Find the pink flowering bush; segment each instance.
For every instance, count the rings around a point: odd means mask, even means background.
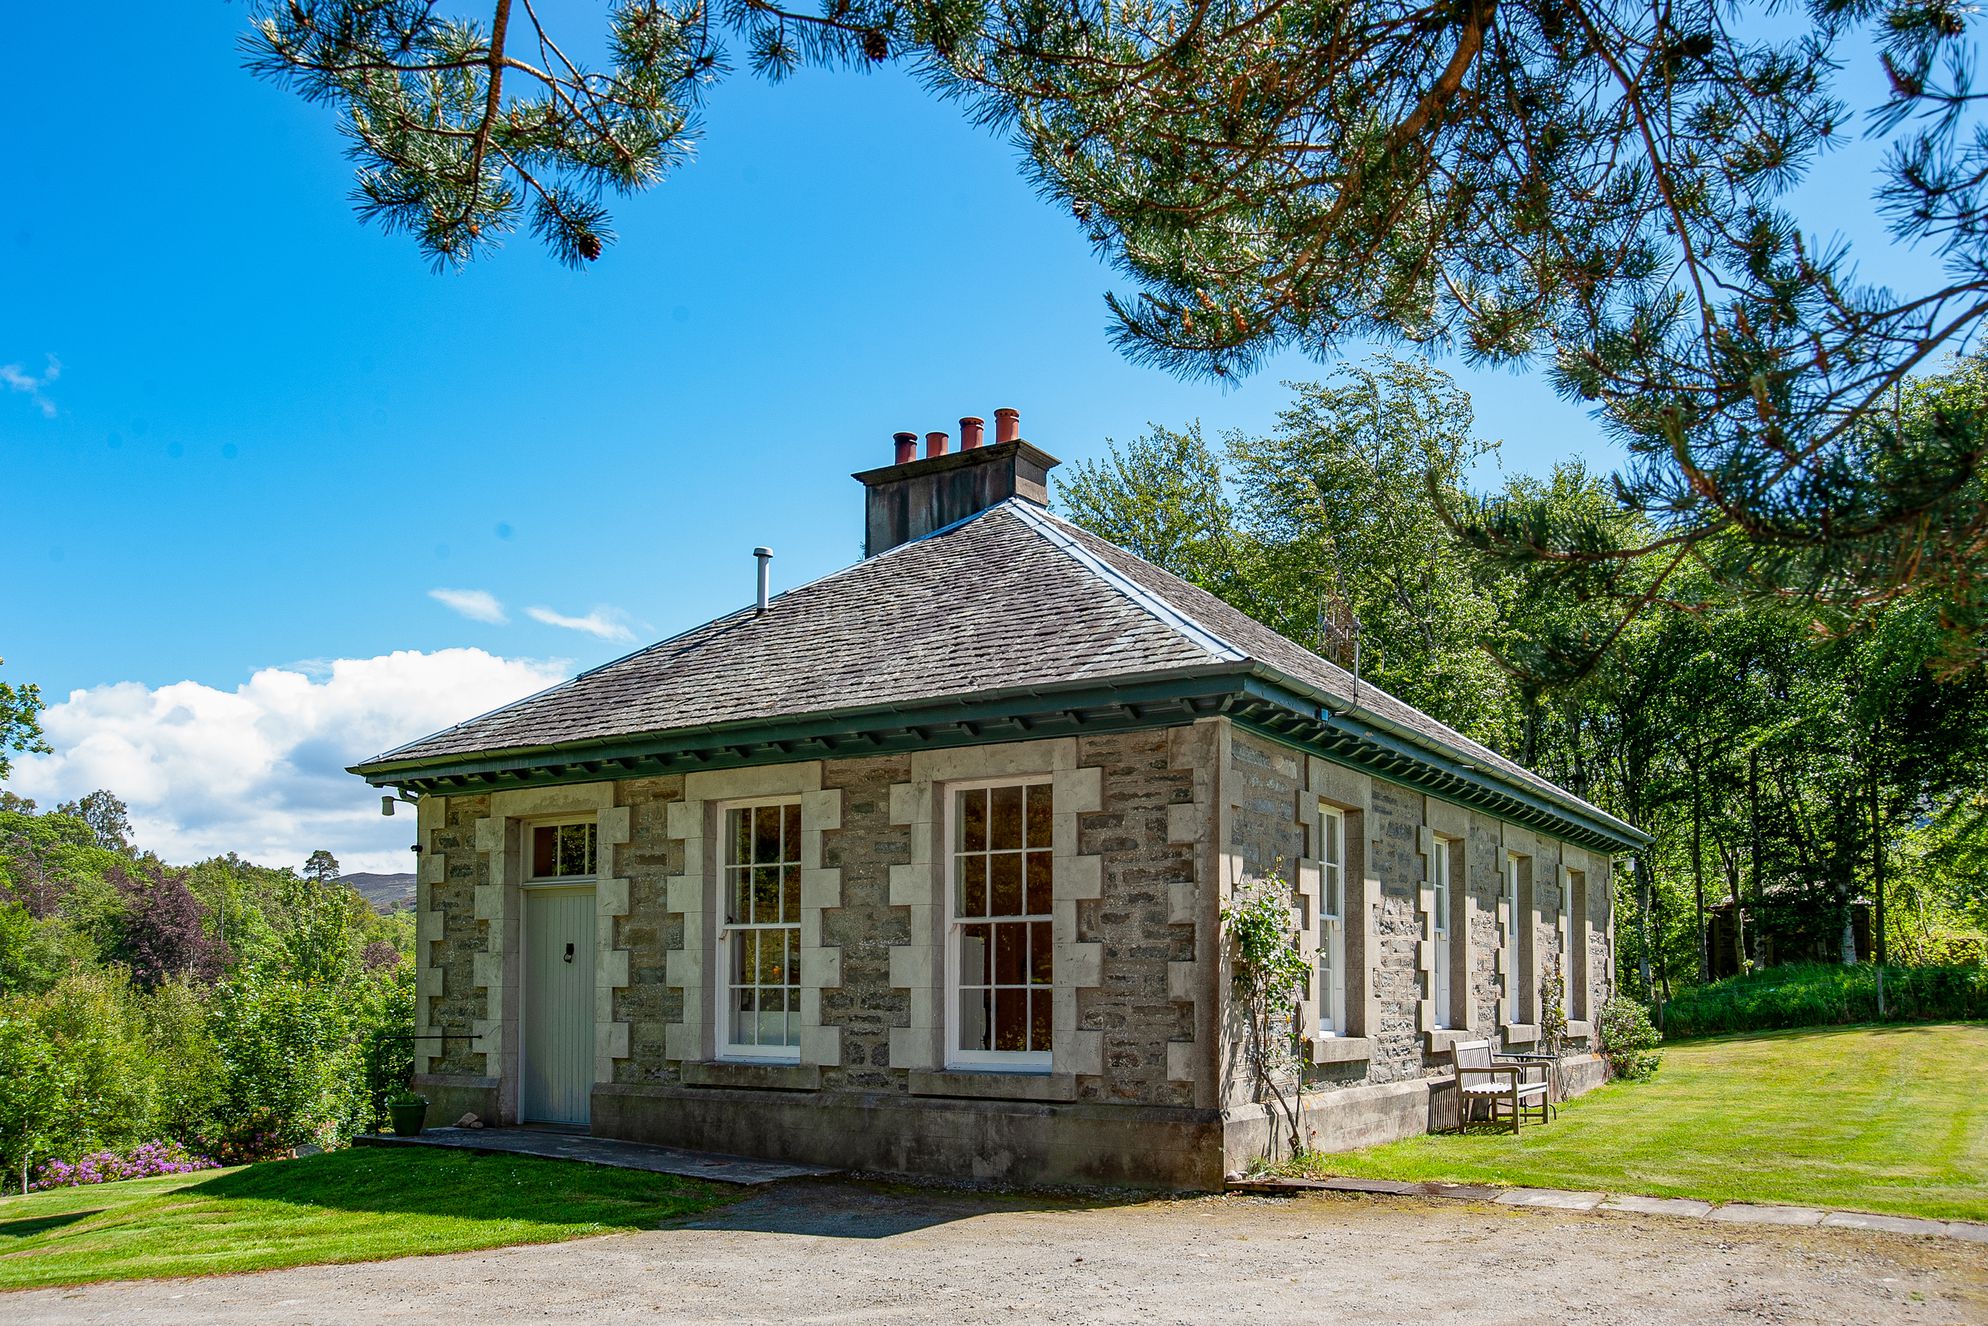
[[[29,1186],[31,1191],[199,1171],[218,1167],[214,1160],[191,1152],[177,1142],[151,1141],[128,1153],[106,1150],[90,1153],[73,1162],[51,1160],[38,1167]]]

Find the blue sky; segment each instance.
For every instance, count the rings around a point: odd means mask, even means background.
[[[358,224],[333,116],[241,71],[234,44],[244,7],[203,1],[130,9],[89,36],[91,59],[78,63],[75,10],[39,5],[16,15],[0,106],[15,127],[0,285],[0,460],[9,479],[0,632],[5,679],[39,681],[53,702],[83,692],[50,731],[64,755],[24,765],[15,781],[44,796],[73,795],[99,780],[156,790],[133,805],[168,856],[239,846],[278,859],[320,845],[382,869],[405,836],[337,766],[559,675],[729,610],[751,596],[754,544],[774,546],[776,587],[801,583],[858,557],[860,494],[848,473],[887,461],[893,430],[954,429],[958,416],[1019,407],[1025,436],[1068,462],[1095,457],[1154,422],[1259,429],[1287,398],[1279,381],[1325,371],[1295,357],[1227,390],[1129,366],[1106,344],[1101,294],[1114,283],[1068,218],[1033,196],[1011,149],[897,75],[805,75],[778,87],[736,73],[713,92],[699,158],[661,187],[615,208],[621,242],[588,272],[566,272],[527,239],[464,272],[434,275],[410,243]],[[1461,373],[1509,470],[1542,470],[1563,455],[1613,462],[1585,417],[1524,376]],[[1874,275],[1909,275],[1912,261],[1885,252],[1861,199],[1867,153],[1853,150],[1807,189],[1817,219],[1856,238]],[[396,657],[394,700],[369,707],[361,662]],[[277,716],[301,683],[312,717],[303,736]],[[468,602],[478,621],[430,593],[477,590],[501,607]],[[235,762],[205,749],[232,720],[241,730]],[[248,828],[235,807],[265,793],[267,816]],[[353,663],[333,704],[334,659]],[[577,5],[570,20],[591,29],[599,9]]]

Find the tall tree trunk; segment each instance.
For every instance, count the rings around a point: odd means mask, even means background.
[[[1701,984],[1709,980],[1710,961],[1709,944],[1705,911],[1705,889],[1702,834],[1703,820],[1699,756],[1703,753],[1694,739],[1694,759],[1692,769],[1692,850],[1697,938],[1698,978]]]
[[[1764,911],[1761,853],[1761,840],[1758,815],[1759,782],[1758,749],[1748,751],[1748,824],[1750,841],[1749,864],[1752,875],[1752,896],[1757,911]],[[1737,888],[1735,894],[1735,911],[1736,921],[1740,914]]]
[[[1886,861],[1886,846],[1883,834],[1881,794],[1878,773],[1874,760],[1871,772],[1871,823],[1874,889],[1873,893],[1872,954],[1876,963],[1883,965],[1887,962],[1885,865]]]
[[[1641,937],[1638,971],[1642,989],[1647,999],[1653,989],[1653,981],[1651,955],[1652,949],[1652,883],[1651,872],[1644,853],[1636,855],[1634,868],[1638,894],[1638,906]]]
[[[1853,893],[1849,880],[1845,879],[1838,884],[1841,919],[1840,959],[1843,966],[1854,966],[1857,960],[1854,927],[1854,907],[1852,903]]]

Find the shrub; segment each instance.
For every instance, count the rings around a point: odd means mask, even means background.
[[[1662,1056],[1656,1048],[1662,1039],[1643,1006],[1636,1001],[1618,996],[1607,1001],[1600,1010],[1598,1031],[1601,1050],[1614,1077],[1635,1080],[1654,1076]]]
[[[73,1162],[52,1159],[39,1167],[28,1186],[31,1191],[192,1172],[217,1167],[215,1160],[191,1152],[176,1142],[149,1141],[128,1152],[104,1150],[85,1155]]]
[[[1672,1039],[1746,1031],[1873,1022],[1988,1020],[1988,968],[1973,966],[1883,967],[1883,1009],[1879,1005],[1879,968],[1868,964],[1849,966],[1811,963],[1769,968],[1686,991],[1663,1007],[1664,1032]]]
[[[207,1134],[199,1140],[222,1150],[237,1148],[278,1151],[308,1142],[326,1147],[349,1138],[357,1110],[352,1100],[362,1080],[350,1036],[348,995],[333,987],[294,980],[266,971],[244,973],[215,987],[209,1003],[209,1025],[220,1054],[220,1091]]]

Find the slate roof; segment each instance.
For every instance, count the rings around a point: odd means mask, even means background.
[[[1379,720],[1517,787],[1617,825],[1620,821],[1281,636],[1220,599],[1021,498],[1010,498],[961,522],[774,597],[763,615],[750,606],[587,672],[520,701],[388,752],[354,770],[647,735],[733,722],[793,718],[840,710],[961,699],[998,689],[1068,687],[1135,678],[1257,668],[1320,694],[1331,710]]]

